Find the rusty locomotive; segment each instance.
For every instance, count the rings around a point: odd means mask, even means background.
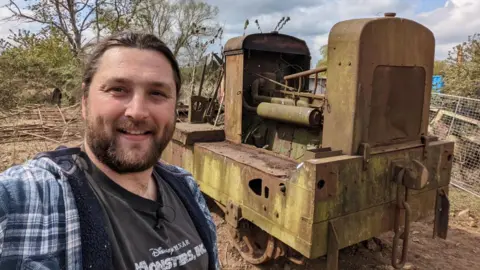
[[[207,118],[211,113],[211,100],[200,96],[191,96],[188,121],[177,123],[175,136],[161,157],[165,162],[178,165],[192,172],[204,194],[219,205],[226,221],[232,229],[232,238],[241,255],[250,263],[260,264],[279,257],[285,257],[297,263],[327,255],[327,269],[338,269],[338,250],[390,231],[394,231],[392,265],[399,269],[405,264],[408,247],[410,222],[434,215],[433,237],[447,238],[449,210],[448,191],[451,173],[454,143],[427,135],[435,43],[434,34],[422,24],[387,13],[384,17],[346,20],[334,25],[328,37],[328,68],[310,69],[310,52],[305,42],[295,37],[274,32],[253,34],[230,39],[224,47],[224,126],[213,125]],[[308,79],[328,71],[327,90],[324,95],[308,89]]]

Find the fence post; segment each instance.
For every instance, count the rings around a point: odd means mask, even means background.
[[[451,121],[446,137],[447,139],[448,137],[449,136],[453,126],[455,119],[455,117],[452,117],[452,121]],[[457,102],[457,104],[455,110],[454,115],[457,115],[459,106],[461,101],[461,97],[459,95]]]

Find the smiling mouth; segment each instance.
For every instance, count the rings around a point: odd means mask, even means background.
[[[130,135],[148,135],[153,133],[150,131],[131,130],[117,129],[117,131],[123,134]]]

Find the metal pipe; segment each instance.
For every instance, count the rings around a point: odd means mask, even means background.
[[[252,84],[251,92],[253,97],[254,101],[259,102],[266,102],[280,104],[286,105],[290,105],[294,106],[296,102],[292,99],[276,97],[271,97],[260,95],[259,94],[259,89],[261,82],[262,79],[256,79]]]
[[[256,96],[255,99],[255,101],[272,103],[277,104],[294,106],[295,105],[295,101],[292,99],[275,97],[261,96]]]
[[[292,74],[290,75],[284,76],[284,80],[288,80],[302,77],[307,76],[309,75],[318,73],[327,71],[327,68],[325,67],[320,67],[322,68],[317,68],[301,72]]]
[[[208,105],[207,109],[205,112],[206,115],[210,115],[213,109],[214,102],[218,96],[218,92],[220,87],[223,80],[224,75],[224,71],[225,71],[223,67],[221,69],[221,73],[219,78],[218,79],[218,83],[217,83],[215,91],[211,100]]]
[[[283,84],[271,79],[266,77],[260,74],[254,73],[253,74],[255,75],[262,78],[267,80],[271,82],[280,86],[282,86],[286,89],[290,89],[295,91],[298,90],[294,88],[287,85],[288,84]]]
[[[321,122],[322,114],[318,109],[314,108],[294,106],[285,105],[262,102],[257,107],[257,114],[262,117],[269,119],[300,125],[311,127],[319,126]]]
[[[205,57],[205,59],[204,66],[202,71],[201,80],[198,92],[198,96],[202,96],[201,95],[203,88],[204,81],[205,77],[206,69],[207,67],[208,57]]]
[[[322,100],[325,99],[325,95],[321,94],[316,94],[300,92],[287,91],[283,90],[274,90],[272,91],[283,93],[283,94],[296,96],[309,98]]]

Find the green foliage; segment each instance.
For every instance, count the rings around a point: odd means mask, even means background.
[[[477,34],[469,37],[467,41],[457,46],[450,52],[447,60],[446,61],[447,64],[444,70],[444,79],[445,85],[444,92],[455,95],[466,96],[479,98],[480,80],[480,36]],[[459,54],[461,60],[459,62]]]
[[[100,37],[100,33],[104,34],[109,34],[125,30],[130,28],[139,15],[140,9],[140,4],[145,1],[139,0],[99,0],[94,13],[95,17],[92,22],[92,29],[97,33],[97,37]],[[157,1],[165,1],[163,0],[154,0]]]
[[[26,31],[12,32],[10,36],[4,40],[0,40],[0,109],[31,102],[41,102],[49,96],[55,86],[62,90],[64,101],[74,102],[78,101],[81,82],[81,65],[84,56],[92,42],[110,34],[127,29],[134,29],[146,31],[155,34],[167,43],[177,57],[181,65],[195,65],[203,57],[210,46],[222,38],[223,30],[215,20],[218,13],[218,8],[201,1],[187,0],[97,0],[93,1],[74,0],[70,1],[54,0],[49,1],[33,0],[25,0],[20,9],[20,0],[12,0],[4,6],[11,14],[10,21],[32,22],[43,27],[38,33]],[[193,77],[193,69],[182,70],[185,82],[192,80],[186,76]],[[196,68],[196,80],[200,75],[201,69]]]
[[[33,33],[26,31],[11,32],[10,36],[5,40],[1,40],[0,44],[2,51],[0,55],[0,106],[5,108],[30,102],[42,102],[51,92],[54,87],[59,87],[62,91],[66,99],[72,96],[79,77],[79,63],[73,54],[63,36],[53,29],[46,29],[38,33]]]
[[[328,45],[326,44],[320,48],[320,54],[322,58],[319,60],[318,61],[316,67],[318,68],[323,67],[327,67],[328,65]],[[326,76],[328,71],[324,72],[318,74],[321,76]]]
[[[436,60],[434,62],[434,66],[433,75],[444,75],[445,69],[447,68],[448,64],[446,61]]]

